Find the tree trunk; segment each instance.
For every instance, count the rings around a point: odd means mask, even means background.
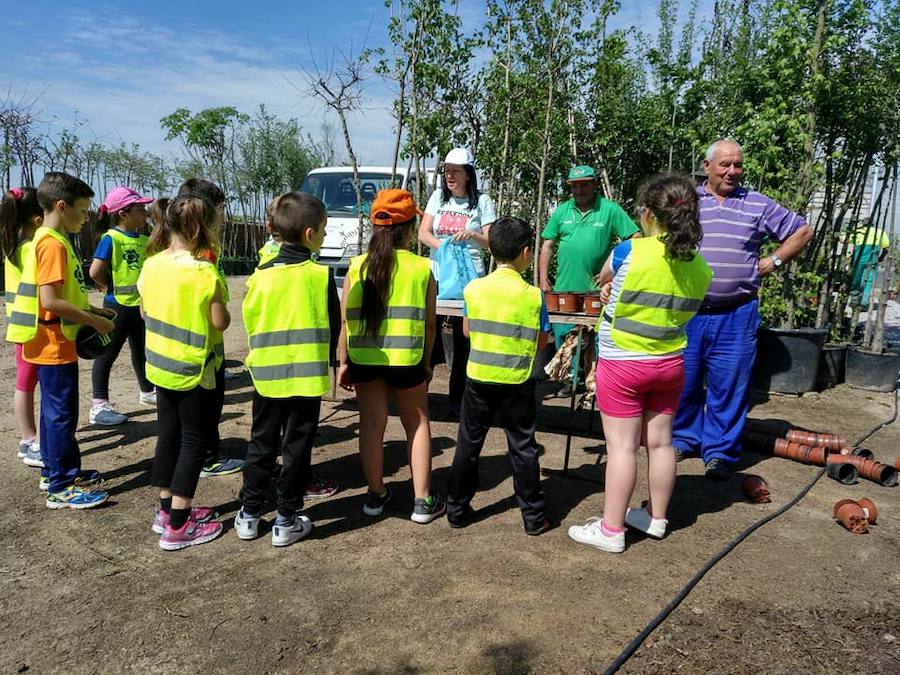
[[[534,250],[535,257],[539,254],[541,241],[540,234],[545,195],[545,182],[547,166],[549,158],[550,130],[555,93],[555,78],[552,72],[548,68],[548,89],[543,132],[542,153],[538,178],[538,196],[534,221],[536,225],[535,229]],[[533,264],[533,282],[535,286],[539,286],[539,265]]]

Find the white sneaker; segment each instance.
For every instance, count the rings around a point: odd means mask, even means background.
[[[592,517],[582,526],[571,526],[568,531],[569,537],[575,541],[581,543],[610,552],[617,553],[623,552],[625,548],[625,540],[624,531],[614,535],[609,536],[604,534],[601,529],[601,518],[596,517]]]
[[[253,516],[245,514],[242,507],[235,517],[234,524],[235,531],[238,537],[243,540],[252,540],[258,537],[258,530],[261,518],[258,516]]]
[[[127,416],[115,410],[112,404],[107,401],[104,401],[92,406],[89,417],[90,424],[94,424],[102,426],[116,426],[122,424],[127,421]]]
[[[152,406],[157,406],[157,394],[155,389],[150,392],[139,392],[139,403],[143,405]]]
[[[297,514],[292,524],[281,525],[276,521],[272,528],[272,545],[278,547],[290,545],[304,538],[312,531],[313,527],[312,523],[307,516]]]
[[[29,452],[35,445],[37,439],[32,439],[28,440],[20,440],[17,451],[17,455],[18,459],[23,460],[27,456]]]
[[[650,513],[645,507],[634,509],[628,509],[625,518],[625,523],[630,527],[646,534],[651,537],[658,539],[662,539],[666,533],[668,523],[668,519],[657,519],[652,517]]]

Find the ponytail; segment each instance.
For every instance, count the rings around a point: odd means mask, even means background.
[[[171,239],[166,220],[166,212],[171,200],[167,197],[161,197],[152,203],[148,211],[148,215],[154,226],[147,243],[147,256],[152,255],[168,248],[171,242]]]
[[[396,255],[394,248],[404,248],[409,240],[412,226],[416,223],[414,219],[410,221],[392,226],[375,226],[369,243],[368,254],[361,271],[363,291],[361,309],[361,317],[364,327],[364,333],[373,337],[377,335],[387,315],[387,305]]]
[[[673,260],[691,261],[703,237],[699,219],[699,203],[694,182],[685,176],[672,175],[657,177],[649,181],[642,190],[639,201],[654,214],[663,232],[659,237],[665,244],[667,257]]]
[[[33,235],[33,219],[44,214],[37,200],[37,193],[35,189],[30,187],[23,188],[13,188],[5,192],[0,203],[0,248],[4,257],[15,263],[15,252],[20,242],[24,239],[30,239]]]
[[[97,212],[96,232],[102,235],[107,232],[113,225],[117,215],[108,211],[105,205],[101,205]]]
[[[217,251],[218,243],[212,229],[216,218],[215,207],[203,198],[190,196],[180,196],[171,201],[165,211],[164,225],[156,228],[148,243],[148,256],[168,247],[171,243],[172,233],[176,234],[184,240],[195,257],[205,251]]]

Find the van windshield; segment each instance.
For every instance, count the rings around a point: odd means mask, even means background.
[[[329,213],[348,213],[355,214],[357,209],[357,200],[351,172],[342,171],[338,172],[319,172],[307,175],[298,191],[311,194],[323,201]],[[368,214],[370,206],[378,191],[393,186],[390,173],[370,173],[359,173],[363,205],[363,213]],[[397,183],[402,182],[402,177],[398,176]]]

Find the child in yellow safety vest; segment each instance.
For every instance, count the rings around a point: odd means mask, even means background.
[[[328,216],[324,204],[312,195],[292,191],[279,198],[271,213],[270,225],[281,241],[277,255],[260,266],[249,279],[242,310],[250,348],[246,363],[254,385],[251,434],[243,474],[243,486],[239,495],[240,508],[234,522],[237,536],[246,540],[255,539],[273,476],[277,475],[277,516],[272,527],[272,545],[287,546],[305,537],[312,529],[311,519],[298,513],[303,508],[305,491],[311,474],[311,454],[317,430],[322,397],[330,388],[330,368],[340,328],[340,305],[334,280],[329,267],[313,262],[312,255],[321,248]],[[281,470],[277,471],[276,457],[282,456]]]
[[[221,441],[218,424],[221,418],[224,405],[226,372],[225,367],[224,338],[221,332],[213,329],[212,337],[215,365],[215,379],[214,416],[217,421],[213,444],[207,448],[206,457],[200,476],[204,478],[230,475],[241,471],[243,467],[243,460],[229,457],[221,453]],[[213,206],[215,215],[212,229],[215,242],[213,248],[199,252],[198,256],[212,262],[222,284],[223,300],[227,303],[229,299],[229,292],[223,266],[221,243],[227,208],[225,193],[219,186],[208,180],[200,178],[190,178],[179,187],[177,197],[197,197],[205,200]]]
[[[522,274],[531,263],[533,234],[530,225],[518,218],[504,217],[494,221],[488,237],[489,248],[498,264],[497,269],[487,276],[470,282],[464,290],[464,311],[463,330],[471,342],[456,450],[451,470],[448,494],[448,520],[451,527],[464,527],[473,521],[476,513],[470,504],[477,490],[479,457],[492,421],[498,411],[507,437],[509,455],[514,477],[514,489],[528,536],[541,535],[557,524],[547,517],[545,498],[540,486],[539,447],[535,438],[535,383],[531,376],[535,356],[552,338],[550,321],[541,290],[523,279]]]
[[[220,335],[231,324],[223,284],[205,252],[217,248],[215,233],[216,207],[199,196],[176,197],[168,206],[164,223],[153,231],[147,249],[148,255],[137,283],[146,325],[146,375],[157,388],[157,441],[150,484],[159,488],[159,506],[151,528],[160,535],[159,546],[164,550],[174,550],[211,541],[222,533],[222,524],[213,520],[217,514],[211,508],[191,506],[208,448],[214,443],[217,433],[215,335]]]
[[[702,236],[695,185],[689,178],[666,175],[650,181],[640,195],[642,229],[645,236],[620,243],[605,264],[599,280],[609,301],[598,324],[597,403],[602,419],[607,451],[604,512],[601,518],[590,518],[585,525],[569,527],[569,536],[577,542],[615,553],[625,551],[625,525],[657,539],[665,536],[668,523],[666,516],[676,477],[676,460],[672,440],[672,426],[684,381],[684,349],[687,344],[685,325],[700,307],[713,273],[697,250]],[[649,500],[639,508],[627,508],[635,486],[637,450],[643,439],[648,455]]]
[[[410,193],[402,189],[380,190],[371,206],[370,215],[373,231],[367,254],[353,258],[344,280],[342,300],[343,324],[338,346],[340,365],[337,379],[342,388],[356,392],[360,415],[359,436],[360,456],[368,488],[362,513],[372,517],[381,515],[392,494],[383,481],[383,440],[387,422],[389,397],[393,394],[406,435],[414,492],[412,521],[423,524],[429,523],[444,514],[444,500],[431,492],[431,441],[427,394],[427,386],[431,379],[430,359],[435,337],[436,319],[436,285],[431,273],[429,261],[407,250],[415,230],[417,209]]]
[[[146,256],[147,237],[143,232],[146,225],[146,205],[152,202],[152,198],[142,196],[131,188],[120,186],[110,191],[99,209],[97,226],[104,233],[95,250],[89,273],[91,277],[104,294],[103,306],[115,312],[115,329],[110,335],[110,344],[92,363],[92,376],[93,399],[89,418],[92,425],[113,426],[127,422],[127,417],[115,409],[109,400],[110,371],[126,340],[129,344],[132,365],[140,388],[139,403],[152,406],[156,405],[156,396],[153,386],[146,378],[144,349],[145,327],[140,312],[140,301],[136,283]]]
[[[16,294],[22,273],[24,258],[31,248],[31,241],[36,230],[42,223],[43,212],[38,202],[35,187],[10,188],[0,200],[0,246],[4,260],[4,277],[7,329],[10,325]],[[38,380],[38,370],[36,365],[26,362],[22,356],[22,343],[15,343],[16,378],[14,394],[14,411],[20,435],[17,455],[27,466],[42,467],[34,410],[34,394]]]
[[[43,220],[25,257],[7,338],[23,344],[22,354],[25,361],[37,365],[41,391],[40,448],[42,465],[40,487],[47,490],[46,506],[51,509],[88,509],[104,503],[109,495],[104,491],[94,489],[103,481],[98,471],[81,469],[80,451],[75,436],[78,420],[78,364],[77,337],[85,326],[105,336],[115,328],[106,309],[90,307],[80,258],[76,255],[68,236],[79,232],[87,218],[93,191],[88,185],[76,177],[60,172],[52,172],[45,175],[37,189],[37,199],[43,210]]]

